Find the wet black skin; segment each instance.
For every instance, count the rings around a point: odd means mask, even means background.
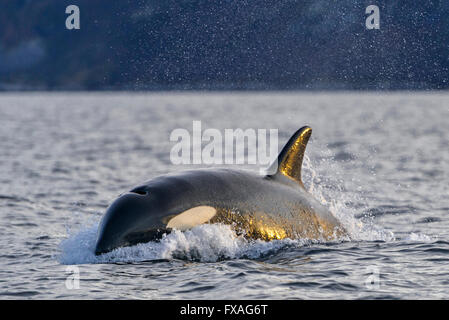
[[[260,211],[266,212],[276,217],[292,218],[292,208],[300,207],[332,221],[336,220],[321,204],[312,197],[296,182],[286,178],[263,176],[247,171],[223,169],[205,169],[188,171],[177,174],[158,177],[122,195],[111,204],[101,222],[99,227],[95,253],[99,254],[107,252],[119,247],[160,239],[164,233],[171,232],[166,227],[167,222],[173,217],[191,208],[198,206],[208,206],[238,211],[242,213]]]

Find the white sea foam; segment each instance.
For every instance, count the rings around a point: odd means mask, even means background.
[[[152,242],[116,249],[111,252],[98,256],[94,255],[94,250],[98,223],[81,229],[62,241],[60,246],[61,252],[57,259],[63,264],[105,263],[116,262],[133,262],[162,259],[182,259],[212,262],[224,259],[248,258],[253,259],[275,252],[284,248],[302,246],[312,242],[308,240],[293,240],[289,239],[267,242],[259,240],[248,240],[240,236],[237,236],[230,226],[221,224],[201,225],[184,232],[176,230],[165,236],[158,242]]]
[[[347,205],[352,202],[363,203],[363,193],[357,194],[352,193],[350,194],[343,192],[344,178],[340,176],[341,171],[337,164],[326,154],[327,157],[321,157],[324,159],[319,163],[312,161],[306,154],[304,158],[303,169],[303,178],[309,192],[329,210],[341,223],[348,233],[351,240],[360,241],[394,241],[395,237],[394,233],[384,229],[376,224],[371,220],[362,221],[354,216],[359,212],[360,208],[356,210]],[[323,147],[324,153],[329,151]],[[333,175],[325,174],[331,171]]]
[[[422,233],[413,233],[413,232],[411,233],[406,235],[404,239],[403,240],[407,242],[432,242],[437,240],[437,238],[436,237],[432,237]]]

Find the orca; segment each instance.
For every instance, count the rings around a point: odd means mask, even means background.
[[[232,170],[227,168],[190,170],[179,173],[160,176],[134,188],[118,197],[108,208],[99,225],[95,250],[97,255],[111,251],[117,248],[158,240],[175,229],[184,231],[201,224],[220,223],[230,225],[237,234],[249,238],[269,241],[274,239],[297,238],[335,240],[342,236],[347,236],[346,230],[328,209],[307,192],[301,179],[301,169],[306,146],[312,132],[311,127],[305,126],[294,133],[271,166],[270,174],[264,176],[245,170]]]

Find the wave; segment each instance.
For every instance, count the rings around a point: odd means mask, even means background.
[[[315,240],[301,239],[293,240],[289,239],[275,240],[268,242],[260,240],[249,240],[237,235],[229,225],[217,224],[208,224],[197,226],[187,231],[182,232],[177,230],[165,235],[159,242],[151,242],[139,244],[129,247],[119,248],[96,257],[94,252],[98,222],[88,227],[83,228],[62,241],[60,245],[61,252],[58,257],[59,263],[66,264],[103,263],[126,262],[135,262],[153,260],[168,260],[177,259],[207,262],[213,262],[228,259],[236,259],[241,258],[256,259],[271,254],[288,247],[299,247],[316,242]]]

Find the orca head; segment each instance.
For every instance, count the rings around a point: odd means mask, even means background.
[[[160,213],[166,211],[161,208],[160,200],[159,202],[155,196],[144,190],[140,189],[135,189],[122,195],[113,202],[108,208],[102,219],[98,229],[95,253],[97,255],[111,251],[117,248],[160,239],[164,233],[169,232],[166,228],[166,223],[162,222],[163,218]]]

